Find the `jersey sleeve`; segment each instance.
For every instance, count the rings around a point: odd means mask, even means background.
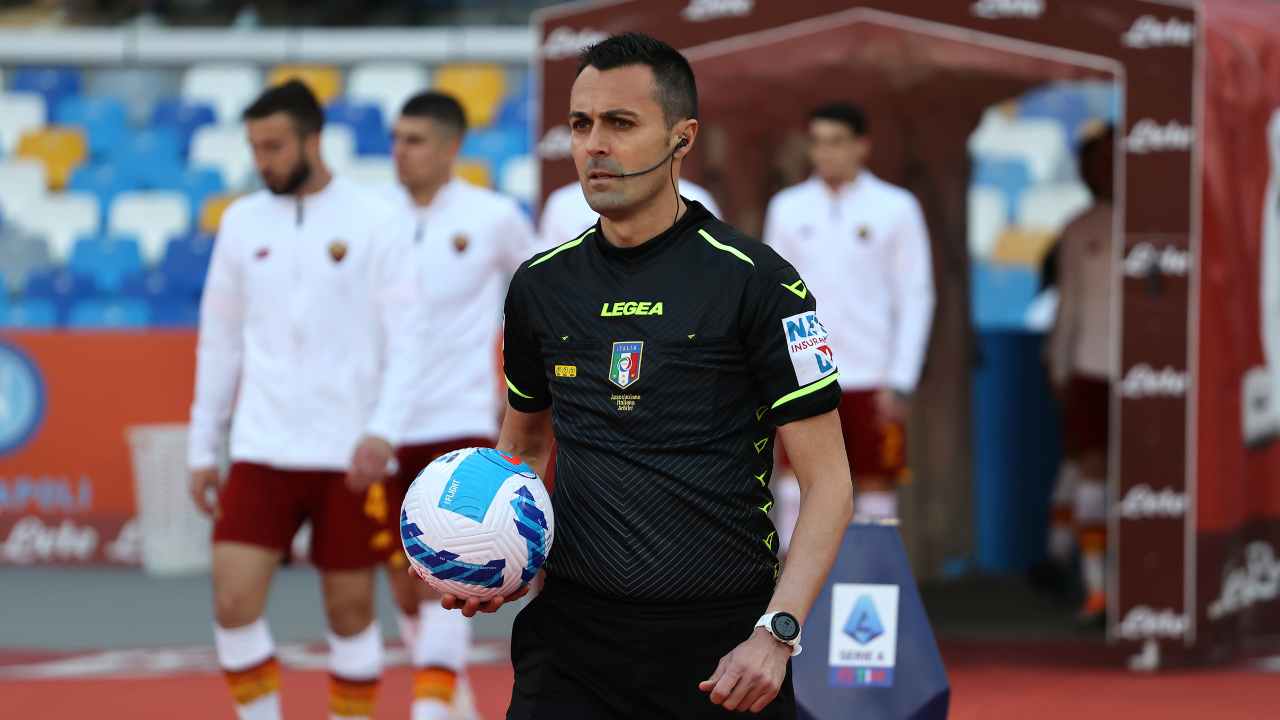
[[[530,321],[528,300],[523,272],[517,271],[510,284],[504,308],[503,347],[503,367],[509,405],[517,411],[532,413],[547,409],[551,403],[549,388],[537,338]]]
[[[837,365],[828,341],[828,332],[818,318],[816,300],[794,268],[783,262],[771,270],[762,270],[754,274],[747,286],[742,322],[749,367],[764,404],[765,420],[775,427],[824,413],[836,408],[840,400]]]

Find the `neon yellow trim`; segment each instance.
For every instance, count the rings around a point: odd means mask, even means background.
[[[767,469],[766,471],[754,476],[761,484],[763,486],[767,486],[765,479],[769,472]]]
[[[504,374],[504,379],[508,388],[514,393],[518,396],[525,399],[535,399],[531,396],[525,394],[518,389]]]
[[[772,531],[763,541],[767,548],[772,551],[773,549],[773,540],[776,534],[776,531]]]
[[[837,372],[807,386],[787,394],[779,399],[773,404],[771,409],[776,409],[780,406],[788,402],[820,390],[838,379],[838,372]]]
[[[767,514],[773,506],[773,501],[767,501],[763,506],[759,507],[759,510]]]
[[[785,288],[803,300],[807,297],[808,291],[802,279],[799,279],[791,284],[779,283]]]
[[[595,228],[593,227],[577,238],[566,242],[560,245],[550,252],[532,263],[527,267],[531,268],[549,260],[563,251],[571,249],[580,245],[587,236],[595,232]]]
[[[758,441],[754,442],[754,446],[758,454],[762,452],[764,448],[768,443],[769,438],[765,437]]]
[[[703,229],[699,229],[698,233],[714,247],[731,254],[754,267],[754,261],[737,249],[721,243],[714,238]]]

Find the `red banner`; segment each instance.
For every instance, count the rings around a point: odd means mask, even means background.
[[[139,540],[135,518],[134,475],[126,433],[131,426],[186,421],[192,399],[195,335],[190,332],[105,333],[6,333],[0,340],[0,482],[0,565],[107,563],[139,563]]]

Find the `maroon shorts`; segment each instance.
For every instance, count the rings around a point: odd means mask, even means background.
[[[1090,451],[1105,452],[1108,447],[1109,431],[1110,385],[1108,381],[1080,376],[1072,376],[1069,381],[1063,401],[1063,452],[1069,457],[1075,457]]]
[[[387,498],[395,517],[395,522],[398,527],[400,510],[409,487],[421,471],[437,458],[452,451],[473,447],[492,447],[494,440],[487,438],[471,437],[424,444],[402,446],[396,453],[399,469],[397,475],[387,482]],[[404,567],[407,562],[400,544],[397,543],[390,553],[390,563],[397,568]]]
[[[861,476],[879,476],[894,480],[904,479],[906,467],[906,432],[902,423],[884,418],[877,409],[874,390],[844,392],[838,410],[845,442],[846,450],[855,481]]]
[[[282,470],[258,464],[237,462],[232,464],[228,478],[219,495],[219,506],[213,532],[213,542],[240,542],[280,551],[287,555],[293,539],[304,521],[310,521],[312,528],[310,558],[320,570],[353,570],[377,565],[396,544],[392,511],[388,506],[386,489],[380,482],[361,492],[351,491],[346,484],[343,472]]]

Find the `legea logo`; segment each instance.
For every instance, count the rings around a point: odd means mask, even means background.
[[[1145,15],[1138,18],[1130,28],[1122,35],[1122,44],[1128,47],[1142,49],[1161,47],[1187,47],[1192,44],[1194,37],[1194,26],[1177,18],[1172,17],[1162,22],[1153,16]]]
[[[1188,375],[1186,371],[1179,371],[1167,366],[1159,371],[1147,364],[1139,364],[1134,366],[1125,374],[1120,387],[1121,396],[1128,399],[1138,399],[1152,397],[1180,397],[1186,394],[1188,383]]]
[[[1245,549],[1243,567],[1234,567],[1225,573],[1219,597],[1211,603],[1207,610],[1208,619],[1215,621],[1229,615],[1237,613],[1254,605],[1275,600],[1280,594],[1280,563],[1277,559],[1272,545],[1264,541],[1256,541],[1248,544]]]
[[[1154,638],[1179,638],[1185,635],[1189,625],[1187,615],[1168,609],[1156,609],[1143,605],[1132,607],[1119,625],[1117,632],[1120,638],[1132,640]]]
[[[1159,248],[1148,242],[1141,242],[1134,245],[1129,251],[1124,260],[1124,273],[1126,277],[1143,278],[1156,274],[1174,276],[1185,276],[1189,273],[1190,255],[1188,251],[1169,245]]]
[[[537,146],[537,152],[539,157],[546,160],[558,160],[565,159],[571,156],[571,131],[567,125],[557,125],[549,128]]]
[[[1145,118],[1138,121],[1131,129],[1126,139],[1126,150],[1132,154],[1145,154],[1166,151],[1188,151],[1192,144],[1192,128],[1175,120],[1171,120],[1163,125],[1150,118]]]
[[[1120,503],[1120,516],[1125,519],[1178,518],[1185,514],[1187,504],[1186,495],[1167,487],[1157,491],[1147,484],[1138,484],[1129,489]]]
[[[560,60],[576,56],[585,48],[606,39],[608,35],[604,32],[592,29],[575,30],[564,26],[553,29],[547,36],[541,49],[542,58],[549,60]]]
[[[728,17],[743,17],[749,15],[754,7],[754,0],[690,0],[689,4],[682,12],[682,17],[691,22],[703,22]]]
[[[1044,0],[978,0],[970,6],[970,11],[973,16],[988,19],[1011,18],[1036,19],[1043,15],[1045,8]]]

